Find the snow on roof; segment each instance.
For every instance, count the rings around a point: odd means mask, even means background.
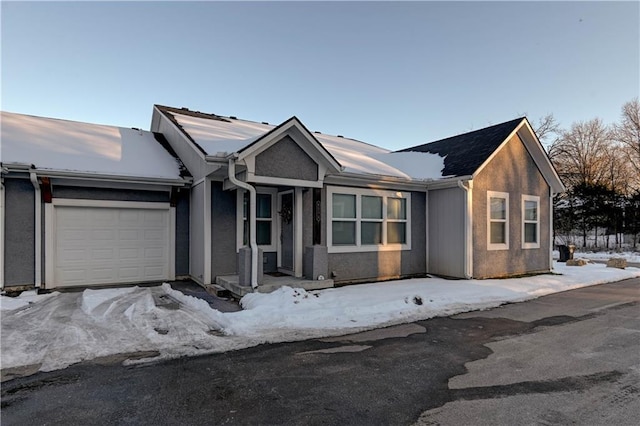
[[[180,179],[180,171],[178,161],[164,149],[151,132],[132,129],[32,116],[6,112],[2,112],[0,161],[6,164],[15,163],[32,164],[38,169],[57,171],[68,171],[96,174],[137,177],[171,179]]]
[[[316,133],[313,135],[329,153],[344,167],[343,172],[364,175],[376,175],[418,180],[437,179],[441,178],[444,167],[444,158],[437,154],[414,152],[395,153],[383,148],[352,139]],[[210,119],[172,112],[173,117],[183,129],[208,155],[225,156],[240,151],[277,126],[232,118],[221,120]]]

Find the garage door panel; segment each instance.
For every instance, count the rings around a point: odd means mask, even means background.
[[[157,279],[161,279],[162,275],[163,277],[163,272],[164,268],[161,264],[157,266],[149,266],[145,267],[145,275],[148,276],[157,277]]]
[[[146,248],[144,251],[144,256],[145,260],[161,260],[165,258],[166,258],[166,254],[165,250],[161,247],[155,247],[153,248]]]
[[[95,262],[95,260],[99,261],[106,260],[112,260],[115,258],[114,253],[116,250],[112,248],[95,248],[91,250],[91,257]]]
[[[56,251],[54,268],[56,285],[63,286],[121,283],[164,280],[168,278],[169,248],[169,217],[168,210],[55,206],[56,237],[55,242]]]

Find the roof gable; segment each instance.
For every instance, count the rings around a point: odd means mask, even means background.
[[[469,176],[474,174],[491,156],[513,132],[523,120],[523,117],[510,121],[463,134],[443,139],[433,142],[401,150],[400,152],[423,152],[435,154],[445,157],[442,173],[443,177]]]
[[[525,116],[513,120],[452,137],[406,149],[399,152],[409,152],[413,151],[434,153],[445,157],[444,162],[443,177],[459,177],[466,176],[475,177],[512,138],[517,133],[536,164],[542,175],[555,193],[562,193],[565,189],[545,150]]]

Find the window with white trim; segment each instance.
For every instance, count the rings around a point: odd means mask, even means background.
[[[410,249],[410,193],[350,188],[327,187],[328,241],[328,251],[333,252],[348,252],[394,250],[405,250]]]
[[[487,250],[504,250],[509,249],[509,194],[503,192],[487,191]]]
[[[258,245],[266,251],[275,251],[276,247],[274,237],[276,224],[274,219],[274,215],[276,198],[276,189],[265,189],[256,189],[256,241]],[[238,190],[238,211],[243,212],[239,216],[237,248],[244,246],[249,245],[249,192],[242,190]]]
[[[524,249],[539,248],[540,246],[540,196],[522,195],[522,248]]]

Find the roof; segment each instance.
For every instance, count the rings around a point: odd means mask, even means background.
[[[442,178],[443,160],[442,155],[426,153],[403,153],[395,152],[357,140],[340,136],[333,136],[314,131],[312,136],[343,168],[343,173],[359,175],[384,176],[412,180],[430,180]],[[203,154],[225,158],[234,153],[239,153],[279,126],[263,122],[262,123],[188,110],[157,105],[155,106],[185,134]]]
[[[1,138],[0,161],[7,166],[13,163],[32,165],[39,169],[90,174],[138,178],[181,179],[181,163],[163,147],[162,140],[158,140],[153,133],[141,130],[25,115],[8,112],[1,112]]]
[[[473,175],[521,123],[526,118],[522,117],[510,121],[429,143],[404,149],[398,152],[420,152],[438,154],[445,157],[443,175],[452,177]]]

